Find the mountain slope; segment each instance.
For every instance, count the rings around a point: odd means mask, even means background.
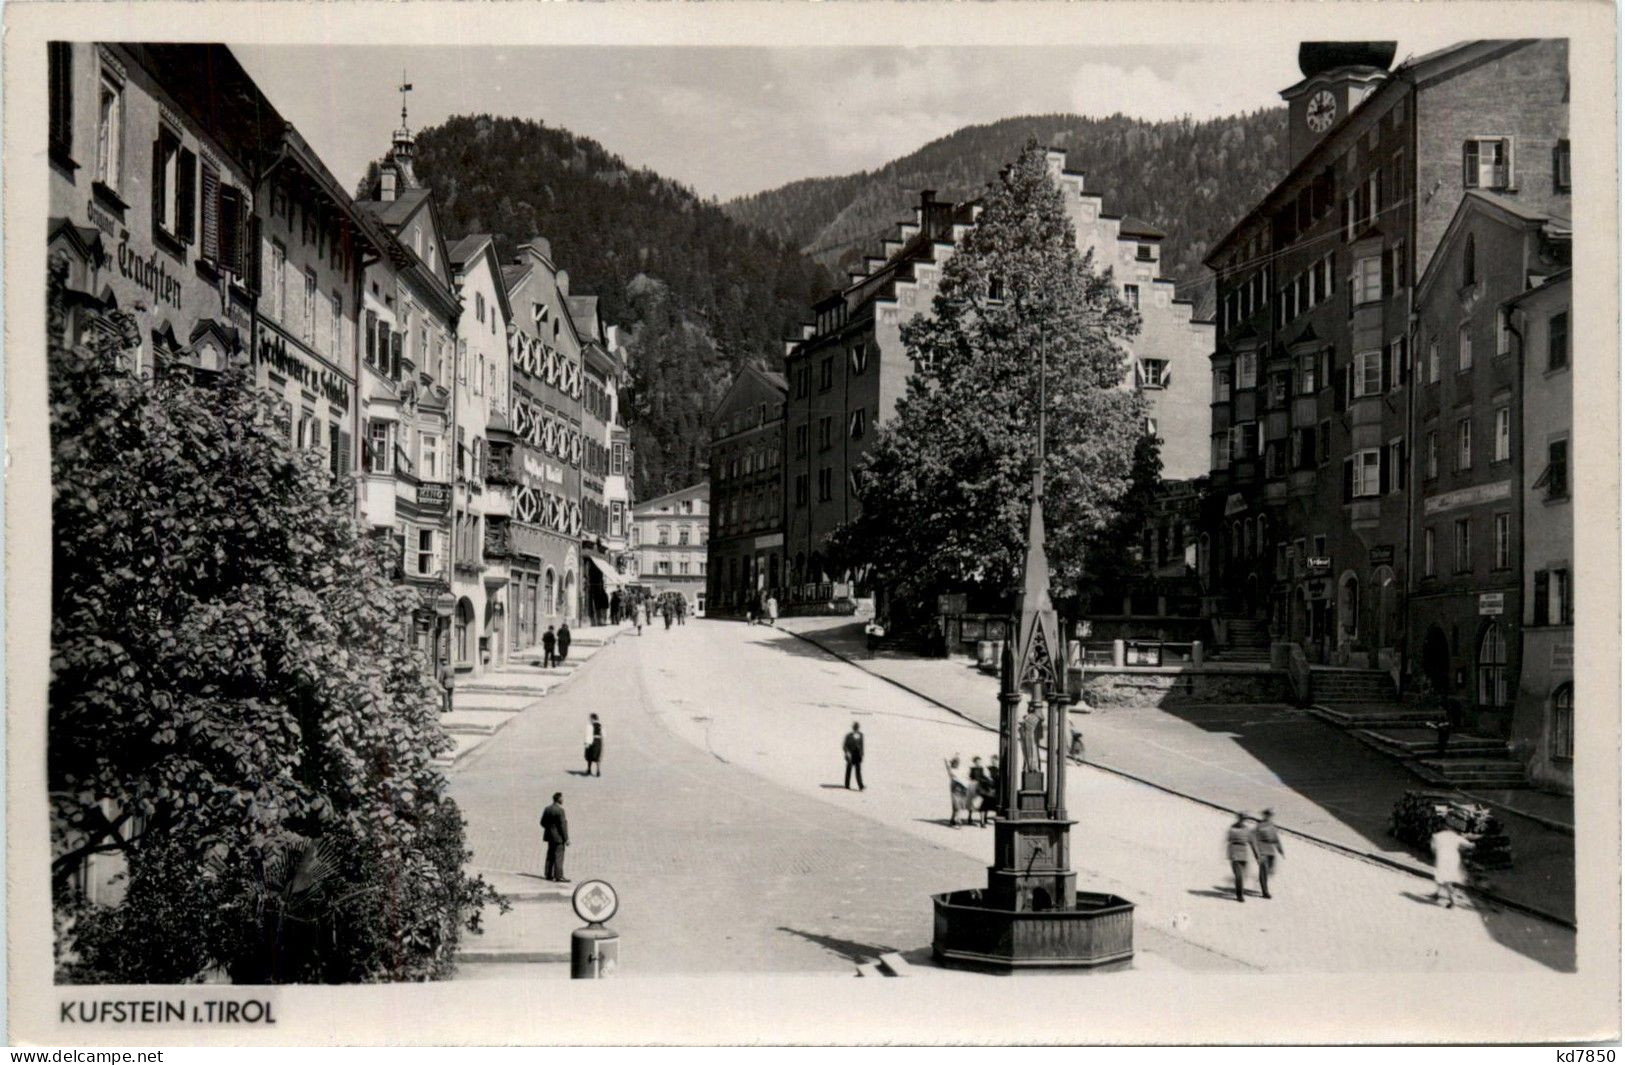
[[[634,169],[595,141],[527,119],[459,115],[417,134],[416,175],[433,190],[450,237],[492,232],[504,260],[516,244],[538,235],[549,238],[556,263],[570,274],[572,292],[598,294],[605,319],[626,329],[634,377],[631,432],[637,453],[636,497],[649,498],[704,479],[708,417],[735,371],[747,364],[776,369],[784,336],[833,281],[828,272],[781,239],[740,223],[679,184],[646,169]]]
[[[1216,120],[1151,122],[1118,115],[1098,119],[1068,114],[1025,116],[959,130],[871,172],[804,180],[722,204],[735,219],[786,239],[826,266],[837,269],[867,253],[897,220],[907,218],[921,188],[958,199],[973,196],[1017,155],[1028,137],[1068,152],[1068,167],[1085,172],[1089,189],[1104,194],[1108,211],[1142,217],[1168,233],[1163,254],[1164,274],[1185,283],[1205,283],[1208,274],[1199,261],[1209,246],[1232,226],[1242,205],[1257,201],[1284,173],[1285,108],[1276,108]]]

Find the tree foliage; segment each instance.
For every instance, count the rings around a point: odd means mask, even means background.
[[[344,981],[433,978],[450,973],[461,929],[477,929],[480,907],[496,897],[483,882],[464,873],[463,821],[431,759],[448,746],[426,662],[408,639],[415,594],[391,583],[389,545],[369,539],[356,518],[349,484],[335,485],[317,454],[290,448],[269,399],[238,369],[205,386],[169,373],[155,383],[119,367],[111,343],[87,348],[52,347],[49,386],[53,487],[53,587],[48,772],[53,799],[53,885],[59,919],[58,959],[65,980],[130,982],[191,980],[222,970],[238,981]],[[70,889],[74,877],[96,852],[121,855],[128,873],[122,902],[91,907]],[[52,337],[59,336],[61,264],[52,264]]]
[[[1116,296],[1109,273],[1098,273],[1079,251],[1058,190],[1049,177],[1043,150],[1033,141],[989,191],[980,218],[945,265],[930,314],[914,317],[901,334],[915,368],[902,401],[857,475],[861,515],[836,533],[831,557],[868,560],[897,603],[921,603],[949,589],[1001,597],[1019,577],[1032,479],[1038,416],[1040,354],[1047,365],[1044,411],[1046,424],[1045,511],[1054,593],[1076,588],[1084,572],[1090,538],[1109,523],[1130,483],[1134,454],[1144,421],[1144,400],[1121,387],[1125,355],[1121,342],[1138,331],[1137,315]]]

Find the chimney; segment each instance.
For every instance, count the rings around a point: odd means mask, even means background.
[[[935,199],[936,189],[921,189],[920,196],[920,224],[922,235],[934,240],[939,234],[940,224],[940,212]]]

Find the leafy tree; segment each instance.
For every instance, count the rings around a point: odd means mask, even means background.
[[[49,391],[54,494],[52,648],[47,761],[53,805],[53,879],[61,976],[72,981],[183,981],[222,971],[238,981],[352,981],[443,977],[451,971],[461,930],[477,931],[481,906],[498,899],[482,880],[466,876],[462,819],[431,759],[448,745],[425,660],[408,638],[415,595],[390,581],[391,547],[364,534],[348,485],[334,484],[315,453],[291,449],[269,398],[237,368],[206,385],[166,372],[156,383],[119,366],[116,340],[84,348],[51,347]],[[116,854],[128,870],[123,899],[112,906],[89,905],[72,889],[93,854]],[[61,336],[62,261],[50,274],[51,337]]]
[[[1135,443],[1128,488],[1118,502],[1114,516],[1102,529],[1091,537],[1085,560],[1085,573],[1078,590],[1086,598],[1107,588],[1120,589],[1124,579],[1146,566],[1136,553],[1144,532],[1154,515],[1161,482],[1160,440],[1152,434],[1142,434]]]
[[[1041,352],[1047,365],[1045,511],[1055,592],[1075,586],[1083,575],[1089,538],[1108,523],[1127,488],[1145,410],[1141,397],[1120,387],[1125,355],[1120,343],[1138,329],[1137,315],[1117,297],[1109,275],[1098,273],[1079,251],[1058,188],[1049,178],[1043,149],[1033,141],[988,193],[978,222],[948,261],[929,315],[916,316],[901,332],[914,366],[904,397],[857,476],[861,515],[839,531],[831,547],[832,558],[867,559],[891,592],[894,609],[927,603],[938,592],[967,590],[983,598],[1003,596],[1019,575],[1033,468]]]

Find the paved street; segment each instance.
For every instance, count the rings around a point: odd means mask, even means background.
[[[568,875],[610,879],[622,893],[623,964],[629,972],[805,971],[850,974],[852,960],[893,948],[924,961],[930,941],[930,892],[980,885],[991,850],[991,830],[948,829],[943,757],[993,751],[990,733],[781,631],[726,622],[700,621],[619,641],[461,762],[451,777],[468,819],[475,863],[521,900],[467,946],[477,960],[464,974],[476,978],[527,960],[561,976],[574,918],[565,893],[540,880],[539,812],[553,790],[564,790],[572,828]],[[1514,912],[1446,911],[1425,901],[1432,885],[1408,874],[1311,845],[1290,846],[1276,898],[1238,904],[1226,893],[1221,841],[1228,818],[1216,811],[1097,769],[1071,773],[1069,797],[1080,886],[1116,892],[1138,903],[1138,967],[1153,968],[1306,971],[1514,971],[1572,966],[1572,933]],[[854,719],[870,737],[866,793],[842,790],[839,739]],[[594,709],[606,721],[605,777],[577,777],[585,715]]]

